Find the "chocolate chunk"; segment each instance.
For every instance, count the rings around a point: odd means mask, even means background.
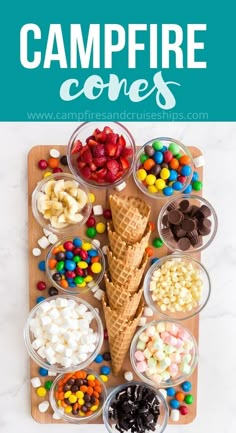
[[[183,251],[187,251],[190,247],[191,245],[190,240],[186,237],[184,237],[178,240],[178,248]]]
[[[75,385],[74,384],[71,388],[71,391],[75,393],[78,391],[79,391],[79,387]]]
[[[185,218],[182,222],[181,224],[181,228],[187,232],[190,232],[194,230],[196,226],[195,221],[193,219],[189,218]]]
[[[171,210],[168,215],[168,220],[171,224],[175,225],[179,225],[183,219],[183,215],[180,211],[176,210]]]

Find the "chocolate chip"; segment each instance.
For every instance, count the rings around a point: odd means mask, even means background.
[[[67,156],[65,155],[63,155],[60,159],[61,164],[65,166],[68,166]]]
[[[59,293],[58,289],[54,287],[50,287],[48,290],[49,297],[50,296],[54,296],[58,294]]]
[[[195,221],[193,219],[189,218],[185,218],[182,222],[181,224],[181,228],[187,232],[190,232],[194,230],[196,226]]]
[[[190,240],[186,237],[185,237],[178,239],[178,248],[183,251],[187,251],[190,248],[191,244]]]
[[[175,225],[179,225],[183,219],[183,215],[180,211],[176,210],[171,210],[168,215],[168,220],[171,224]]]

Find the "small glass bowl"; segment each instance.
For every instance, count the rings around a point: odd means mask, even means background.
[[[64,378],[64,373],[57,376],[53,383],[53,384],[50,390],[50,402],[51,406],[54,411],[60,418],[67,422],[77,424],[84,423],[88,423],[97,418],[101,414],[105,400],[106,400],[107,394],[106,388],[103,382],[97,373],[92,370],[88,369],[82,369],[87,373],[95,376],[100,383],[102,391],[100,395],[101,395],[101,400],[100,405],[97,411],[93,412],[90,416],[84,416],[74,415],[71,413],[66,413],[63,408],[58,406],[55,395],[57,391],[57,386],[59,381]],[[71,371],[71,374],[76,373],[76,371]]]
[[[211,291],[211,284],[209,275],[207,271],[203,265],[197,260],[189,256],[182,254],[174,254],[167,256],[163,257],[157,262],[152,265],[149,269],[145,276],[144,283],[144,293],[145,301],[154,312],[166,318],[168,317],[175,320],[185,320],[195,316],[203,310],[207,303],[209,299]],[[153,300],[152,293],[150,289],[150,285],[152,278],[153,274],[157,271],[162,268],[163,265],[168,262],[173,262],[184,263],[185,266],[192,265],[195,271],[197,271],[202,281],[202,294],[197,306],[192,308],[192,310],[183,312],[181,311],[177,311],[171,312],[167,307],[164,312],[155,300]]]
[[[140,160],[141,155],[143,154],[146,146],[151,146],[153,142],[158,141],[162,142],[165,147],[167,147],[167,151],[170,144],[173,143],[179,146],[179,152],[183,155],[187,155],[190,159],[191,175],[187,176],[185,181],[181,190],[173,190],[174,197],[179,195],[183,193],[184,189],[190,184],[192,177],[194,167],[192,155],[187,147],[177,140],[172,138],[166,137],[159,137],[151,140],[145,143],[140,149],[137,153],[136,156],[133,173],[134,180],[137,186],[144,194],[153,199],[168,199],[168,196],[164,195],[162,190],[154,193],[149,191],[146,185],[142,181],[138,179],[137,172],[142,165],[142,163]]]
[[[48,370],[49,369],[56,373],[65,373],[70,371],[82,369],[88,366],[95,358],[100,351],[103,343],[103,335],[104,337],[103,325],[100,317],[94,308],[88,303],[82,299],[78,297],[69,295],[56,295],[58,296],[53,296],[44,300],[35,306],[30,312],[24,328],[24,339],[26,347],[28,351],[29,356],[36,362],[36,364]],[[64,367],[60,364],[55,364],[51,365],[46,362],[44,358],[42,358],[32,346],[32,343],[35,338],[30,328],[31,320],[35,318],[36,314],[43,305],[48,302],[58,299],[58,298],[62,298],[75,301],[78,305],[82,304],[86,306],[89,312],[93,314],[94,318],[90,324],[90,326],[97,334],[97,338],[96,347],[93,353],[90,354],[86,360],[77,365],[72,365],[69,367]]]
[[[86,186],[82,181],[78,181],[74,176],[68,173],[52,173],[52,175],[45,178],[38,183],[32,194],[32,211],[35,218],[40,225],[50,231],[57,233],[66,233],[73,229],[77,228],[83,225],[87,220],[90,214],[92,209],[92,205],[89,198],[89,192]],[[83,217],[80,222],[75,224],[69,223],[66,227],[60,228],[56,228],[52,226],[49,219],[45,219],[43,214],[39,211],[37,202],[40,193],[44,192],[45,187],[48,182],[53,180],[58,181],[58,180],[71,181],[76,182],[78,186],[85,194],[87,198],[87,203],[80,212]]]
[[[134,370],[137,375],[142,381],[151,385],[158,388],[167,388],[173,386],[177,386],[191,376],[198,362],[198,350],[197,343],[194,337],[188,329],[181,324],[175,321],[169,319],[167,320],[162,320],[149,322],[149,323],[139,329],[134,336],[130,348],[130,358],[132,366]],[[164,324],[170,323],[176,325],[182,332],[187,333],[188,337],[193,345],[191,352],[192,359],[190,364],[191,370],[188,374],[184,374],[180,372],[180,373],[177,377],[163,381],[157,384],[150,378],[146,374],[139,371],[137,367],[137,362],[135,358],[135,353],[137,349],[137,345],[140,335],[150,326],[156,326],[160,323],[166,323]]]
[[[104,276],[105,270],[106,265],[104,255],[101,249],[96,246],[95,242],[91,239],[83,238],[80,236],[78,236],[82,243],[88,243],[92,244],[93,248],[97,250],[100,259],[100,263],[102,266],[102,271],[98,274],[94,274],[95,278],[91,282],[87,283],[85,287],[78,287],[80,286],[72,287],[68,286],[68,288],[63,288],[58,282],[53,279],[53,274],[59,272],[55,269],[51,270],[49,266],[49,262],[51,258],[55,255],[53,253],[54,249],[68,241],[72,241],[77,236],[66,237],[58,240],[58,242],[52,245],[47,254],[45,263],[46,267],[46,273],[49,280],[53,287],[56,287],[60,291],[66,294],[84,294],[91,290],[94,286],[99,284]]]
[[[201,242],[195,246],[190,245],[190,248],[184,251],[186,254],[193,253],[206,249],[212,242],[216,234],[218,226],[218,222],[217,215],[212,205],[205,199],[199,196],[195,195],[184,195],[172,198],[162,207],[162,208],[159,214],[157,222],[157,226],[158,232],[162,240],[168,248],[173,251],[182,253],[184,252],[178,246],[176,239],[173,237],[168,235],[168,229],[166,232],[166,226],[163,222],[163,218],[165,219],[169,212],[168,208],[169,209],[177,209],[180,203],[184,200],[188,200],[191,206],[195,205],[199,207],[203,205],[207,206],[212,214],[206,218],[211,221],[211,230],[209,234],[201,237]]]
[[[101,189],[114,188],[120,184],[124,181],[132,174],[135,157],[135,144],[134,139],[129,130],[119,122],[85,122],[78,127],[73,133],[69,141],[67,151],[67,155],[68,163],[70,170],[79,181],[83,181],[85,183],[90,187],[98,188]],[[93,138],[92,133],[97,127],[101,132],[104,127],[108,127],[112,129],[115,133],[121,135],[125,138],[126,142],[126,147],[132,149],[132,155],[125,158],[129,160],[129,168],[125,170],[122,176],[116,181],[112,183],[108,182],[98,183],[96,180],[88,179],[82,176],[78,167],[77,160],[77,154],[73,154],[71,153],[73,145],[76,140],[80,140],[85,147],[87,138]]]
[[[160,404],[159,406],[160,410],[160,414],[157,421],[156,428],[153,433],[160,433],[164,432],[168,422],[168,416],[169,412],[167,404],[165,399],[161,393],[154,387],[152,385],[136,381],[134,381],[127,383],[123,384],[114,388],[108,396],[104,404],[103,413],[103,420],[106,428],[109,433],[114,433],[119,431],[115,428],[116,421],[111,419],[109,415],[109,409],[116,399],[117,394],[131,386],[137,386],[143,387],[150,390],[154,392],[158,399]]]

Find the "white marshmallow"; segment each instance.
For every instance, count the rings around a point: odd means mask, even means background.
[[[41,386],[41,384],[42,386],[41,381],[39,377],[34,377],[31,379],[31,383],[34,388],[37,388]]]
[[[124,377],[126,381],[132,381],[133,379],[133,373],[131,371],[127,371],[124,373]]]
[[[65,298],[57,298],[56,301],[56,305],[60,308],[64,308],[68,306],[68,300]]]
[[[68,308],[72,309],[76,309],[75,308],[77,305],[75,301],[71,299],[69,299],[68,302]]]
[[[101,245],[101,242],[97,239],[93,239],[93,243],[98,249]]]
[[[180,413],[178,409],[172,409],[170,413],[170,419],[174,422],[178,422],[180,417]]]
[[[48,314],[50,318],[54,320],[58,318],[59,318],[60,314],[58,310],[56,308],[52,308],[49,312]]]
[[[127,184],[125,181],[115,187],[115,190],[119,192],[125,189],[127,185]]]
[[[45,354],[47,358],[50,358],[55,356],[55,352],[52,347],[47,347],[45,350]]]
[[[46,236],[42,236],[44,237],[41,237],[38,241],[39,246],[43,249],[46,249],[50,244],[50,242],[48,240]]]
[[[71,366],[72,364],[72,359],[67,357],[63,357],[62,359],[61,357],[61,363],[65,368],[66,366],[66,368]]]
[[[105,293],[103,290],[99,289],[94,293],[94,297],[98,300],[101,301],[102,298]]]
[[[68,347],[72,349],[76,349],[78,345],[76,341],[72,338],[71,337],[68,341]]]
[[[42,316],[41,318],[41,322],[43,326],[44,327],[45,327],[52,323],[52,321],[50,317],[46,315],[47,316]]]
[[[90,343],[89,345],[88,343],[88,352],[92,353],[93,352],[95,351],[96,347],[94,344]]]
[[[154,313],[153,314],[153,310],[149,307],[144,307],[144,309],[143,313],[145,317],[152,317]]]
[[[48,371],[48,376],[57,376],[57,373],[53,371],[49,370]]]
[[[40,357],[44,359],[46,359],[45,348],[45,346],[42,346],[42,348],[41,346],[37,352]]]
[[[53,245],[54,244],[57,242],[58,242],[58,238],[55,234],[51,233],[48,237],[48,241],[51,242],[49,243]]]
[[[193,161],[196,168],[197,168],[201,167],[205,165],[205,160],[203,156],[204,155],[200,155],[200,156],[194,158]]]
[[[49,406],[49,402],[45,400],[46,401],[41,402],[38,406],[39,411],[42,413],[46,412],[48,410]]]
[[[139,320],[138,326],[142,327],[143,326],[145,325],[147,320],[146,317],[141,317]]]
[[[87,354],[80,354],[78,355],[79,363],[81,362],[85,362],[86,361],[88,357]]]
[[[98,290],[99,290],[99,285],[97,284],[92,283],[94,284],[91,286],[91,292],[94,293]]]
[[[93,206],[93,213],[96,217],[97,216],[103,215],[103,209],[101,205],[97,205]]]
[[[32,253],[35,257],[37,257],[41,255],[41,250],[38,248],[33,248]]]
[[[42,345],[43,347],[44,342],[43,338],[36,338],[32,343],[32,347],[34,350],[38,350]]]
[[[60,354],[64,353],[65,349],[65,345],[64,345],[60,343],[58,343],[55,347],[55,351],[56,353],[60,353]]]
[[[54,158],[58,159],[60,157],[60,153],[59,150],[53,148],[51,149],[50,149],[49,153],[52,158]]]
[[[80,304],[76,309],[77,312],[79,316],[83,316],[83,314],[87,311],[87,307],[83,304]]]
[[[73,354],[73,350],[70,348],[66,348],[65,351],[65,356],[69,358],[71,358]]]
[[[52,232],[44,228],[43,227],[43,231],[46,237],[50,236],[52,233]]]
[[[41,303],[38,311],[40,314],[41,315],[47,313],[51,308],[50,303],[46,301],[46,302]]]
[[[102,248],[102,251],[104,255],[107,255],[108,246],[106,245],[105,244]]]
[[[51,335],[58,335],[60,331],[60,328],[56,325],[52,323],[47,329],[47,333]]]

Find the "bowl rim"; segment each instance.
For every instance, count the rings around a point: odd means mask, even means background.
[[[78,295],[78,294],[82,295],[88,293],[95,285],[99,284],[104,276],[106,269],[106,263],[105,258],[103,252],[101,248],[96,246],[93,242],[95,240],[81,236],[69,236],[69,235],[59,239],[56,243],[51,246],[47,253],[45,261],[46,273],[47,277],[52,285],[56,287],[59,291],[65,294]],[[87,285],[84,289],[80,290],[76,287],[77,288],[69,288],[65,289],[60,286],[56,281],[54,281],[51,275],[48,263],[50,256],[53,250],[57,245],[59,243],[63,243],[75,237],[79,237],[82,241],[87,241],[85,242],[91,243],[98,252],[101,258],[102,270],[99,275],[98,278],[91,287]]]
[[[211,294],[211,282],[209,274],[206,268],[200,261],[193,257],[183,253],[173,253],[162,257],[149,268],[144,278],[143,287],[144,285],[144,296],[145,300],[148,305],[153,311],[153,312],[163,316],[164,319],[169,318],[177,321],[181,321],[189,319],[200,313],[204,309],[208,302]],[[166,312],[162,312],[160,308],[156,305],[152,298],[149,287],[151,277],[154,271],[161,267],[165,262],[174,260],[177,259],[186,260],[194,263],[195,265],[203,271],[208,283],[208,293],[205,302],[194,313],[188,312],[182,317],[175,317],[174,314],[176,313]]]
[[[197,200],[201,202],[211,209],[212,217],[214,222],[214,226],[211,234],[207,242],[203,243],[200,247],[196,248],[189,249],[186,253],[191,254],[202,251],[208,247],[211,244],[215,237],[218,229],[218,218],[215,210],[211,203],[203,197],[199,195],[193,194],[184,194],[174,197],[168,200],[163,207],[162,207],[157,220],[157,229],[160,237],[169,250],[180,253],[183,252],[177,248],[177,242],[175,246],[169,242],[163,237],[162,232],[162,219],[166,211],[168,206],[173,202],[181,199],[184,200]]]
[[[72,173],[61,172],[63,173],[53,173],[49,176],[40,180],[36,185],[32,193],[31,197],[31,201],[32,207],[31,205],[33,215],[39,225],[44,228],[52,232],[59,234],[59,233],[64,234],[68,233],[76,228],[80,227],[85,224],[92,210],[92,204],[89,197],[89,191],[86,184],[81,180],[76,179]],[[42,188],[48,181],[53,180],[60,180],[61,178],[65,178],[68,180],[73,180],[78,183],[79,187],[86,193],[87,199],[87,209],[86,214],[80,222],[75,224],[68,224],[68,226],[60,229],[52,227],[43,216],[38,210],[37,203],[37,197],[39,193]]]
[[[111,428],[108,421],[108,411],[110,404],[116,393],[128,387],[133,385],[137,385],[146,387],[155,392],[164,409],[164,419],[161,428],[158,432],[158,433],[162,433],[165,429],[167,425],[169,417],[169,411],[168,406],[166,400],[160,391],[152,385],[143,381],[134,380],[129,382],[123,383],[113,388],[110,393],[109,392],[103,407],[103,421],[105,426],[109,432],[109,433],[113,433],[115,431],[111,429]],[[158,421],[157,419],[157,423],[158,425]]]
[[[62,419],[65,421],[76,424],[84,423],[88,423],[92,420],[96,419],[101,413],[107,397],[107,390],[105,385],[101,378],[100,378],[98,373],[93,370],[89,368],[83,368],[83,370],[87,372],[89,374],[93,374],[100,383],[102,388],[102,392],[103,400],[98,410],[91,415],[87,417],[80,417],[72,416],[69,414],[67,415],[64,411],[62,412],[58,406],[57,406],[55,397],[54,392],[55,394],[55,389],[60,379],[62,379],[65,374],[66,373],[62,373],[57,376],[54,380],[52,386],[50,390],[49,397],[50,404],[52,408],[60,417]],[[82,370],[80,369],[78,370],[72,370],[69,372],[74,373],[77,371]]]
[[[119,122],[108,121],[108,122],[103,121],[99,122],[90,121],[85,121],[75,129],[69,139],[67,147],[67,158],[69,169],[76,179],[78,179],[87,185],[87,187],[98,189],[102,190],[103,189],[115,188],[122,183],[127,179],[128,179],[133,172],[135,161],[135,151],[136,147],[134,137],[126,126]],[[126,134],[129,138],[130,143],[133,150],[133,154],[131,158],[130,166],[129,168],[120,179],[113,183],[106,183],[102,184],[89,182],[89,181],[80,176],[73,166],[71,159],[71,148],[76,137],[79,131],[84,130],[88,126],[93,124],[98,126],[99,123],[106,123],[107,126],[111,125],[118,125],[118,127],[124,130]]]
[[[139,335],[146,330],[147,327],[151,326],[155,326],[159,323],[165,322],[166,323],[172,323],[177,325],[177,326],[182,328],[188,333],[192,340],[194,349],[194,355],[190,373],[187,375],[182,376],[169,382],[161,382],[158,386],[158,388],[167,388],[171,387],[176,386],[185,381],[192,375],[198,363],[199,354],[197,341],[190,330],[181,323],[175,320],[169,319],[162,319],[158,320],[154,320],[149,322],[138,330],[135,334],[132,340],[130,347],[130,356],[131,364],[134,370],[137,375],[143,382],[153,385],[153,381],[147,377],[142,373],[139,372],[136,366],[136,363],[134,359],[134,354],[136,347],[136,345]]]
[[[95,358],[100,351],[103,343],[104,337],[103,326],[102,321],[99,315],[93,306],[83,299],[69,294],[67,295],[56,295],[45,299],[41,302],[33,307],[30,311],[27,319],[25,324],[23,333],[25,345],[27,349],[28,353],[32,360],[36,362],[39,366],[56,373],[64,373],[85,368],[92,363]],[[59,298],[74,300],[76,303],[85,305],[89,311],[93,313],[97,326],[98,342],[95,350],[86,360],[78,365],[72,365],[69,367],[59,367],[55,365],[50,365],[43,359],[38,355],[36,350],[32,348],[30,322],[34,318],[35,314],[42,304]]]
[[[167,141],[171,143],[175,143],[179,145],[182,149],[190,158],[190,164],[193,174],[194,168],[194,166],[193,157],[188,147],[178,140],[174,138],[163,136],[159,137],[157,137],[147,141],[146,143],[142,145],[139,149],[137,148],[134,167],[133,172],[133,177],[135,182],[137,186],[144,194],[153,199],[156,200],[156,199],[167,200],[169,199],[169,197],[162,194],[160,195],[159,193],[155,194],[150,193],[146,187],[144,187],[137,177],[136,172],[138,167],[137,166],[139,159],[140,155],[143,151],[146,146],[149,145],[155,141]],[[188,176],[184,188],[187,188],[188,186],[191,182],[192,177]],[[182,193],[183,195],[183,191],[175,191],[175,193],[174,197],[179,197]]]

